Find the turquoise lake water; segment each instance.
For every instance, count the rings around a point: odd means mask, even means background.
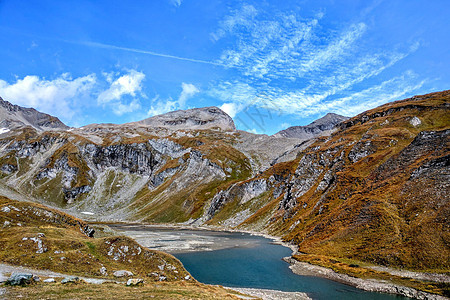
[[[405,297],[380,293],[366,292],[350,286],[319,277],[296,275],[289,268],[289,264],[283,261],[282,258],[291,255],[291,250],[281,245],[273,244],[271,240],[262,237],[239,233],[217,232],[192,230],[145,227],[141,226],[127,227],[121,226],[111,226],[134,238],[145,246],[170,252],[179,259],[190,273],[200,282],[225,286],[268,289],[293,292],[304,292],[314,299],[362,299],[366,300],[397,299],[410,299]],[[203,238],[210,249],[219,249],[205,252],[200,244],[189,250],[181,250],[176,247],[170,251],[170,246],[178,243],[185,245]]]

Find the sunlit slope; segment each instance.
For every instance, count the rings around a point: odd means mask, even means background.
[[[300,252],[361,260],[378,264],[430,270],[448,270],[450,258],[450,234],[449,230],[450,202],[449,141],[450,127],[450,91],[444,91],[390,103],[364,113],[341,123],[339,130],[329,137],[323,138],[299,153],[297,159],[291,162],[276,165],[262,174],[223,192],[229,195],[218,200],[219,205],[210,222],[220,224],[224,218],[223,212],[240,210],[241,200],[255,190],[256,185],[260,187],[255,198],[245,200],[249,203],[260,202],[260,209],[240,223],[239,228],[268,230],[299,246]]]

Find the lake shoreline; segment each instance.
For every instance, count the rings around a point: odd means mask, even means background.
[[[419,299],[444,300],[448,298],[439,295],[423,292],[412,288],[399,285],[392,283],[374,279],[364,279],[351,276],[333,271],[332,269],[296,260],[292,256],[298,254],[298,246],[282,241],[280,237],[273,236],[266,233],[243,230],[230,229],[213,226],[195,226],[183,224],[150,224],[135,222],[116,222],[112,223],[100,222],[97,224],[114,225],[135,225],[170,229],[207,231],[235,233],[244,233],[269,239],[274,243],[289,248],[292,252],[291,256],[287,257],[282,258],[285,262],[289,263],[289,267],[294,274],[320,277],[351,286],[366,291],[393,294]],[[404,271],[405,275],[409,272]]]

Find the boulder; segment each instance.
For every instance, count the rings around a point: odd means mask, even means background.
[[[6,282],[7,285],[15,286],[20,285],[25,285],[30,284],[33,280],[33,275],[29,273],[13,273],[10,277]]]
[[[134,286],[145,283],[143,279],[135,278],[131,278],[133,279],[128,279],[127,283],[125,284],[128,286]]]
[[[54,283],[57,281],[53,278],[49,278],[42,281],[45,283]]]
[[[73,283],[77,283],[79,282],[79,278],[75,276],[67,276],[69,277],[65,277],[61,282],[62,284]]]
[[[102,266],[100,269],[100,272],[102,276],[107,276],[108,275],[106,267]]]
[[[116,277],[127,277],[135,275],[131,272],[126,270],[119,270],[117,271],[116,271],[112,274]]]

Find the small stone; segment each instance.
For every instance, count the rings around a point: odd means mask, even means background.
[[[67,276],[69,277],[65,277],[61,282],[62,284],[73,283],[77,283],[79,282],[79,278],[75,276]]]
[[[131,276],[135,275],[131,272],[126,270],[118,270],[113,273],[113,276],[118,277],[125,277]]]
[[[136,278],[132,278],[134,279],[128,279],[128,280],[126,284],[128,286],[134,286],[145,283],[143,279]]]
[[[421,121],[418,117],[414,116],[410,121],[410,124],[415,127],[419,126],[422,122]]]
[[[54,283],[57,281],[53,278],[49,278],[42,281],[45,283]]]
[[[10,277],[6,282],[7,285],[13,285],[11,286],[22,285],[26,285],[31,283],[33,278],[33,275],[28,273],[13,273]]]
[[[7,221],[4,221],[3,227],[6,227],[10,225],[11,223],[10,222],[6,220]]]
[[[36,275],[33,275],[32,279],[34,280],[32,281],[39,282],[40,281],[40,277]]]
[[[1,211],[7,213],[8,213],[12,210],[8,207],[6,206],[4,207],[2,207]]]
[[[103,276],[107,276],[108,275],[106,267],[105,268],[104,266],[100,268],[100,272]]]
[[[190,280],[191,276],[190,278],[190,275],[187,275],[183,278],[186,280]]]
[[[168,278],[165,276],[161,276],[163,275],[159,276],[159,281],[164,281]]]

